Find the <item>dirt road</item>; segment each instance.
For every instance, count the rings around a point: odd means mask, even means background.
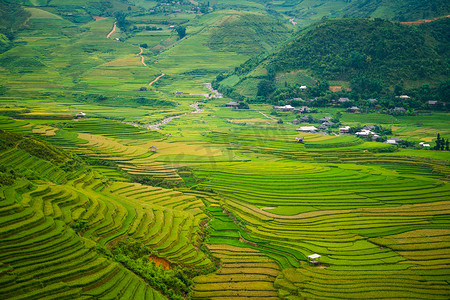
[[[154,129],[158,130],[160,129],[159,126],[166,124],[176,118],[178,118],[184,115],[190,114],[201,113],[204,111],[203,109],[199,108],[199,102],[198,104],[197,102],[190,105],[188,105],[196,110],[191,112],[169,117],[164,119],[160,122],[156,124],[146,126],[147,129]]]
[[[150,86],[157,81],[166,74],[163,73],[157,77],[152,81],[149,83],[149,87]]]
[[[116,23],[118,22],[114,22],[114,25],[111,31],[106,37],[106,38],[110,38],[111,35],[115,32],[116,28]]]
[[[136,53],[136,56],[140,56],[141,58],[141,63],[145,66],[147,66],[146,62],[145,64],[145,60],[144,56],[140,55],[143,53],[143,49],[140,47],[139,46],[140,51],[137,55]]]

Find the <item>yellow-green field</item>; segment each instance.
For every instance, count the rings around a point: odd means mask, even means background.
[[[233,109],[224,105],[238,99],[218,98],[206,86],[221,73],[232,72],[255,53],[274,50],[265,36],[241,29],[252,20],[259,20],[262,27],[275,21],[282,30],[270,34],[285,35],[293,28],[284,25],[294,12],[302,25],[335,13],[345,2],[289,1],[270,1],[271,14],[261,2],[226,0],[198,4],[203,12],[188,12],[197,2],[163,5],[156,1],[102,2],[72,1],[70,7],[63,0],[37,1],[22,1],[30,15],[25,26],[18,32],[13,46],[0,54],[0,299],[287,299],[449,299],[450,199],[450,152],[398,147],[384,143],[364,140],[354,135],[339,135],[337,125],[324,134],[297,132],[293,120],[300,117],[292,112],[278,112],[258,99],[249,99],[249,109]],[[434,145],[437,133],[447,139],[450,133],[448,112],[424,112],[402,116],[374,113],[351,114],[341,107],[317,107],[311,115],[316,119],[339,115],[341,124],[359,128],[370,123],[392,131],[392,135],[417,143],[421,141]],[[240,82],[238,76],[225,79],[248,96],[254,93],[267,70],[261,65]],[[275,74],[279,87],[297,83],[313,85],[314,81],[305,70]],[[110,34],[115,22],[112,11],[126,12],[130,27]],[[236,44],[222,46],[217,35],[228,30],[236,34]],[[175,26],[186,26],[186,37],[179,39]],[[308,255],[321,254],[320,263],[309,263]],[[157,267],[153,260],[163,261],[168,269]],[[154,26],[163,30],[142,30],[137,27]],[[242,46],[256,35],[259,42]],[[348,82],[335,82],[329,84],[348,86]]]

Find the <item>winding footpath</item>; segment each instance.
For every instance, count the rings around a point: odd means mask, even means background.
[[[111,31],[106,37],[106,38],[110,38],[110,37],[115,31],[117,27],[116,24],[117,24],[117,20],[115,23],[114,21],[114,25]]]
[[[223,98],[223,94],[219,93],[218,91],[213,89],[211,83],[204,83],[205,87],[210,90],[212,94],[204,93],[191,93],[188,95],[203,96],[207,98]],[[215,95],[212,95],[213,94]]]
[[[157,81],[166,74],[163,73],[157,77],[152,81],[149,83],[149,87],[150,86]]]
[[[271,120],[276,121],[276,119],[275,119],[272,117],[271,117],[264,113],[260,111],[256,110],[257,112],[261,114],[267,118]]]
[[[163,119],[162,121],[156,124],[144,126],[148,129],[153,129],[160,130],[159,126],[166,124],[176,118],[178,118],[184,115],[191,114],[202,113],[204,110],[198,107],[199,103],[198,104],[197,102],[190,105],[188,105],[196,110],[194,111],[174,116]]]
[[[137,55],[136,53],[136,56],[140,56],[141,58],[141,63],[145,66],[147,66],[146,62],[145,64],[145,60],[144,56],[140,55],[143,53],[143,49],[140,47],[139,46],[140,51]]]
[[[191,114],[201,113],[205,110],[200,108],[199,107],[199,102],[198,104],[197,102],[190,105],[189,106],[195,109],[195,110],[191,112],[178,115],[169,117],[164,119],[158,123],[156,124],[151,124],[143,125],[136,123],[132,122],[120,121],[123,123],[137,127],[141,127],[142,128],[160,130],[159,126],[166,124],[174,119],[178,118],[184,115]]]

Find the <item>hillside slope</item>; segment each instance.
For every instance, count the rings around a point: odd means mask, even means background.
[[[280,77],[288,77],[296,73],[296,80],[285,84],[301,84],[311,86],[315,80],[342,81],[349,82],[363,78],[369,80],[374,90],[379,92],[383,87],[388,88],[404,82],[413,87],[426,83],[435,86],[448,78],[449,70],[449,37],[446,33],[450,25],[450,18],[443,18],[436,21],[415,26],[410,26],[379,19],[342,19],[326,20],[305,29],[275,53],[259,61],[251,60],[247,62],[227,76],[217,76],[223,90],[229,94],[231,90],[247,97],[253,97],[261,93],[261,82],[274,83],[270,89],[281,88]],[[270,90],[265,96],[270,94]]]
[[[381,20],[363,20],[341,19],[325,21],[312,30],[300,35],[292,42],[279,51],[272,61],[278,71],[288,71],[298,69],[312,69],[317,76],[325,79],[348,80],[353,77],[363,75],[375,78],[379,78],[386,82],[397,80],[437,79],[448,74],[448,46],[450,39],[448,35],[442,34],[450,24],[450,19],[444,19],[428,24],[417,27],[412,27]]]
[[[445,0],[404,0],[400,1],[380,0],[371,1],[365,0],[358,0],[356,1],[352,1],[350,5],[344,10],[344,14],[350,17],[362,18],[371,17],[378,17],[398,21],[413,21],[421,19],[428,19],[443,16],[449,13],[450,9],[450,3]]]

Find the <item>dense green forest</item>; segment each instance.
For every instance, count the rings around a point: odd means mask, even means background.
[[[407,26],[379,19],[371,20],[347,19],[327,20],[318,25],[314,29],[298,36],[294,41],[283,48],[276,54],[271,63],[275,65],[276,71],[290,71],[300,69],[312,69],[317,77],[329,80],[350,80],[359,76],[365,76],[378,79],[391,84],[399,80],[439,80],[448,76],[448,66],[449,58],[448,49],[450,38],[445,32],[450,24],[450,20],[447,18],[415,27]]]
[[[450,2],[445,0],[405,0],[401,1],[381,0],[357,0],[352,2],[345,10],[344,15],[351,17],[363,18],[372,17],[381,17],[402,22],[405,21],[414,21],[420,19],[428,19],[443,16],[450,10]]]
[[[0,53],[2,53],[11,47],[12,41],[15,37],[17,33],[24,25],[25,21],[29,18],[30,14],[24,10],[21,6],[9,3],[3,0],[0,0]]]
[[[310,26],[299,32],[296,37],[273,54],[259,60],[254,58],[249,60],[229,74],[220,74],[215,83],[226,94],[251,101],[257,96],[270,99],[271,104],[281,100],[303,96],[317,97],[324,95],[329,86],[328,81],[348,83],[353,93],[353,97],[393,97],[412,89],[424,88],[425,83],[429,97],[423,97],[423,101],[439,99],[447,102],[446,82],[449,74],[449,37],[447,30],[450,24],[450,19],[444,18],[428,23],[411,26],[380,19],[326,19],[319,23]],[[298,77],[296,82],[280,84],[280,77],[300,72],[309,76]],[[305,84],[311,86],[308,93],[300,93],[299,86]],[[256,87],[249,93],[241,93],[244,87],[252,84]],[[410,93],[425,93],[418,91],[410,91]]]

